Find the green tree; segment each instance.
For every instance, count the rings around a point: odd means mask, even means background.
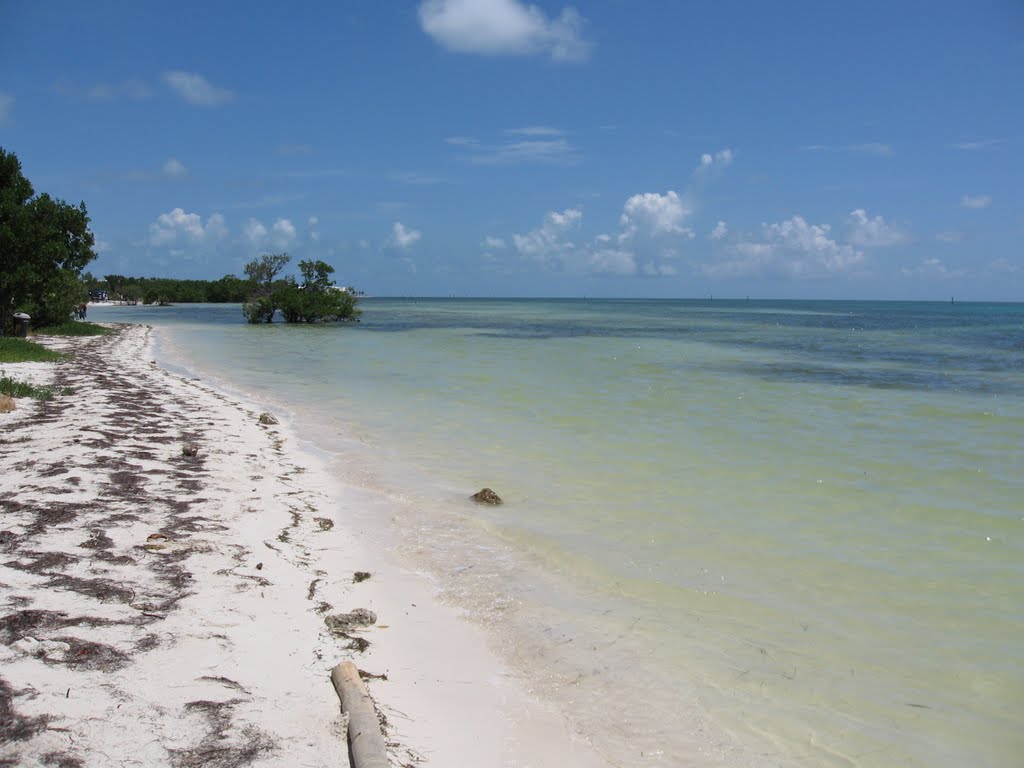
[[[74,307],[82,301],[81,271],[96,255],[93,250],[94,238],[88,227],[89,219],[84,202],[77,207],[43,194],[36,196],[31,184],[22,172],[17,156],[0,148],[0,332],[7,332],[13,327],[13,313],[21,311],[31,314],[34,325],[58,324],[66,320]]]
[[[335,269],[323,261],[304,260],[298,264],[303,283],[298,283],[293,279],[286,280],[275,289],[272,296],[274,306],[280,309],[286,322],[294,323],[328,322],[355,319],[359,313],[356,307],[356,297],[344,289],[337,287],[331,277]]]
[[[290,260],[290,256],[284,252],[280,254],[267,254],[245,265],[244,270],[251,285],[249,296],[243,304],[243,313],[249,323],[255,324],[272,322],[276,307],[272,296],[275,278]]]

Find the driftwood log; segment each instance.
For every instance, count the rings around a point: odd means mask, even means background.
[[[390,768],[384,739],[372,700],[354,663],[346,661],[337,665],[331,672],[331,680],[340,699],[342,711],[348,714],[348,735],[349,749],[353,768]]]

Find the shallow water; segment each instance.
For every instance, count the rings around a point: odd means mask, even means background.
[[[89,319],[148,322],[162,327],[160,357],[293,413],[303,435],[333,463],[339,478],[365,492],[356,520],[364,534],[397,547],[408,564],[434,574],[445,594],[490,627],[503,651],[615,764],[626,765],[1007,766],[1023,756],[1024,667],[1019,647],[1024,627],[1024,305],[855,302],[748,302],[368,299],[361,324],[344,327],[246,327],[237,306],[92,307]],[[501,508],[476,507],[465,498],[486,484],[507,499]]]

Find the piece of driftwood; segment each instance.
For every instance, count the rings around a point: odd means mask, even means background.
[[[348,714],[348,737],[352,768],[389,768],[384,738],[374,708],[373,701],[360,676],[357,667],[351,662],[345,661],[337,665],[331,672],[331,680],[340,699],[342,711]]]

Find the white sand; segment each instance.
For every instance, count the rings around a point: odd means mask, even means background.
[[[258,409],[226,397],[206,384],[169,373],[151,363],[149,329],[134,326],[113,337],[40,339],[48,346],[75,351],[75,361],[57,364],[0,364],[5,376],[75,389],[46,403],[18,398],[16,412],[0,415],[0,763],[29,766],[336,766],[348,764],[344,724],[328,674],[333,665],[348,658],[364,671],[388,676],[367,683],[388,724],[386,730],[392,765],[580,767],[608,765],[570,733],[561,715],[532,697],[491,651],[481,631],[438,600],[430,579],[405,571],[386,554],[371,552],[348,529],[340,492],[318,458],[301,452],[287,425],[260,426]],[[375,611],[377,624],[339,636],[328,629],[324,618],[358,608]],[[370,571],[371,579],[354,584],[354,571]],[[355,637],[371,643],[365,651],[350,648]],[[199,449],[195,457],[182,455],[188,444]]]

